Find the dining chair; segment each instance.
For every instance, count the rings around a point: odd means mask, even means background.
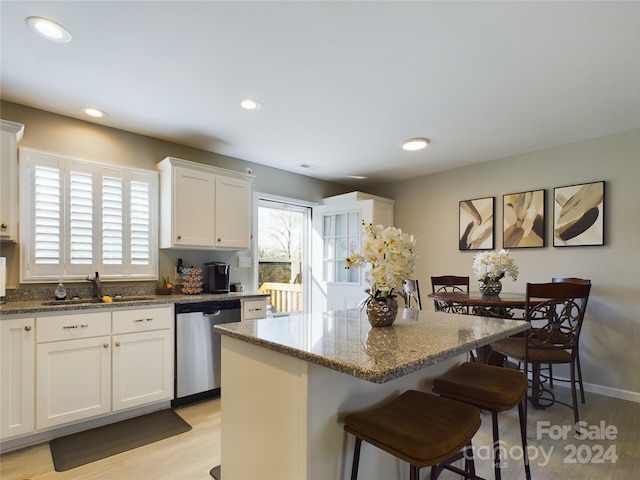
[[[458,293],[469,293],[469,277],[449,275],[443,276],[432,276],[431,279],[433,293],[443,292]],[[469,311],[468,306],[453,304],[449,304],[445,302],[434,300],[435,311],[450,313],[468,314]]]
[[[494,351],[523,363],[524,372],[529,374],[529,365],[531,365],[531,380],[532,384],[530,400],[535,408],[545,408],[555,403],[560,403],[573,409],[575,423],[579,422],[579,415],[576,391],[576,361],[580,336],[591,285],[563,282],[551,282],[536,284],[528,283],[526,289],[525,320],[536,326],[526,331],[524,337],[512,337],[494,342],[490,345]],[[572,401],[572,405],[556,400],[554,394],[540,384],[540,367],[544,364],[569,364]],[[545,323],[539,327],[540,322]]]
[[[581,399],[581,403],[585,404],[585,397],[581,370],[579,350],[579,346],[578,344],[576,354],[576,365],[577,375],[580,391]],[[576,277],[554,277],[551,282],[558,283],[568,283],[587,284],[591,284],[591,279],[584,279]],[[550,387],[553,387],[553,380],[554,382],[553,374],[552,365],[548,365],[548,374]]]
[[[418,309],[422,311],[420,292],[419,287],[419,283],[417,279],[408,279],[403,282],[403,294],[406,308],[412,308],[412,299],[416,304]]]

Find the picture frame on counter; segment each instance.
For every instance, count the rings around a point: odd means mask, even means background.
[[[507,249],[520,248],[534,248],[546,246],[545,223],[545,189],[536,190],[503,195],[503,248]]]
[[[494,248],[494,223],[495,197],[486,197],[468,200],[459,201],[459,250],[490,250]]]
[[[605,224],[604,220],[605,212],[605,181],[594,182],[558,187],[554,187],[554,218],[553,241],[554,247],[586,246],[601,246],[605,244]]]

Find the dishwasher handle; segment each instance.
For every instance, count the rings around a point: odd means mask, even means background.
[[[208,312],[203,312],[202,315],[209,318],[211,317],[215,317],[220,316],[221,312],[221,310],[214,310],[216,311]]]

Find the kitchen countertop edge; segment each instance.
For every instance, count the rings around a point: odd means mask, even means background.
[[[137,306],[171,304],[178,304],[193,303],[205,301],[217,301],[241,299],[269,297],[269,294],[255,293],[229,293],[227,294],[197,294],[193,295],[183,294],[159,295],[140,295],[148,299],[143,300],[136,300],[107,303],[96,303],[66,304],[62,301],[59,305],[42,305],[48,300],[36,300],[11,302],[0,305],[0,317],[11,315],[46,313],[53,313],[57,312],[90,310],[110,308],[113,309]]]

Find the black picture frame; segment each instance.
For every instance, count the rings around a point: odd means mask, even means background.
[[[468,200],[459,201],[459,250],[490,250],[494,249],[494,225],[495,197],[486,197]]]
[[[545,203],[546,193],[544,189],[507,194],[503,195],[503,248],[507,249],[524,248],[538,248],[546,246],[545,216]]]
[[[597,181],[554,188],[554,216],[553,243],[554,247],[587,246],[601,246],[605,244],[605,181]]]

